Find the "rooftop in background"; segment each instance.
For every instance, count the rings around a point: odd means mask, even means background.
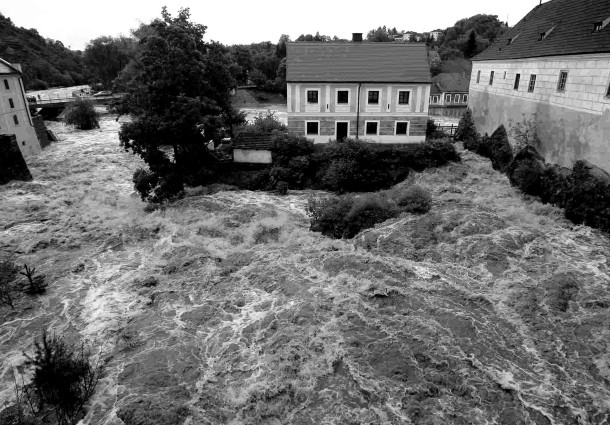
[[[272,148],[273,142],[273,135],[270,133],[255,132],[249,131],[244,131],[236,136],[233,142],[233,149],[245,149],[264,150],[268,150]]]
[[[430,74],[425,44],[419,44],[351,42],[347,43],[315,42],[287,43],[287,82],[368,82],[391,83],[430,83]]]
[[[459,92],[467,93],[469,92],[470,78],[462,73],[442,73],[432,78],[432,87],[431,94],[452,92],[453,93],[461,93]]]
[[[495,41],[490,47],[472,59],[472,61],[514,59],[547,56],[592,53],[610,53],[610,0],[552,0],[537,6],[512,28]]]

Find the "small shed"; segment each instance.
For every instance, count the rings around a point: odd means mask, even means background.
[[[273,142],[271,133],[253,132],[242,132],[233,140],[233,160],[237,163],[247,163],[270,164],[272,163],[272,146]]]

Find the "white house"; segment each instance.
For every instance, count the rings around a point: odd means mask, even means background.
[[[287,43],[287,97],[288,129],[291,134],[302,135],[319,143],[327,142],[331,139],[362,138],[384,143],[403,143],[424,141],[428,114],[430,87],[430,76],[425,44],[372,43],[353,41],[348,43]],[[361,36],[355,35],[354,40],[361,40]]]
[[[22,80],[22,73],[20,65],[16,64],[12,64],[0,58],[0,134],[14,134],[24,157],[36,154],[40,152],[41,148],[32,119],[29,109]]]
[[[513,28],[508,31],[486,50],[473,58],[473,67],[471,76],[469,105],[479,132],[491,134],[501,123],[507,127],[525,118],[537,121],[537,133],[542,143],[541,152],[549,162],[569,167],[578,159],[585,159],[610,172],[610,1],[592,0],[553,0],[537,6]]]

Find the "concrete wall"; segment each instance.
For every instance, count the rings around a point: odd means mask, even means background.
[[[234,162],[245,163],[255,163],[268,164],[272,163],[272,156],[271,151],[267,150],[240,149],[239,149],[234,149],[233,154]]]
[[[541,151],[547,161],[571,168],[576,159],[585,159],[610,172],[610,99],[606,95],[610,81],[610,54],[577,55],[507,61],[474,62],[471,78],[469,103],[478,132],[491,134],[501,123],[508,128],[525,117],[538,121],[538,135],[542,143]],[[559,71],[569,72],[564,90],[558,90]],[[533,92],[527,92],[531,74],[536,75],[536,83]],[[518,90],[513,89],[517,72],[521,75]],[[495,72],[493,84],[489,85],[491,70]],[[480,70],[480,81],[476,82]]]
[[[19,74],[0,74],[0,134],[15,134],[20,149],[24,157],[39,153],[41,149],[31,117],[21,79]],[[5,79],[8,83],[8,90],[5,85]]]
[[[27,181],[32,180],[32,176],[24,160],[16,139],[14,135],[0,135],[0,184],[5,184],[13,180],[20,180]]]
[[[395,143],[419,142],[425,140],[425,124],[428,114],[430,84],[360,84],[360,100],[358,101],[358,84],[351,83],[323,84],[306,83],[308,84],[288,83],[287,90],[288,130],[292,134],[305,136],[320,144],[336,138],[335,123],[339,121],[349,121],[349,137],[356,137],[356,119],[360,116],[358,136],[380,142]],[[306,135],[305,130],[305,121],[320,121],[320,135]],[[379,135],[364,135],[365,121],[379,121]],[[395,135],[395,121],[409,121],[409,130],[407,135]],[[349,94],[349,104],[337,104],[337,94],[338,90],[347,90]],[[379,104],[368,104],[368,93],[371,89],[379,91]],[[307,103],[307,90],[318,90],[318,104]],[[399,91],[410,91],[409,104],[401,105],[398,101]],[[360,107],[358,114],[358,103]]]

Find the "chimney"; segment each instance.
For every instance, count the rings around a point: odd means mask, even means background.
[[[362,42],[363,40],[363,34],[361,33],[352,33],[352,42]]]

